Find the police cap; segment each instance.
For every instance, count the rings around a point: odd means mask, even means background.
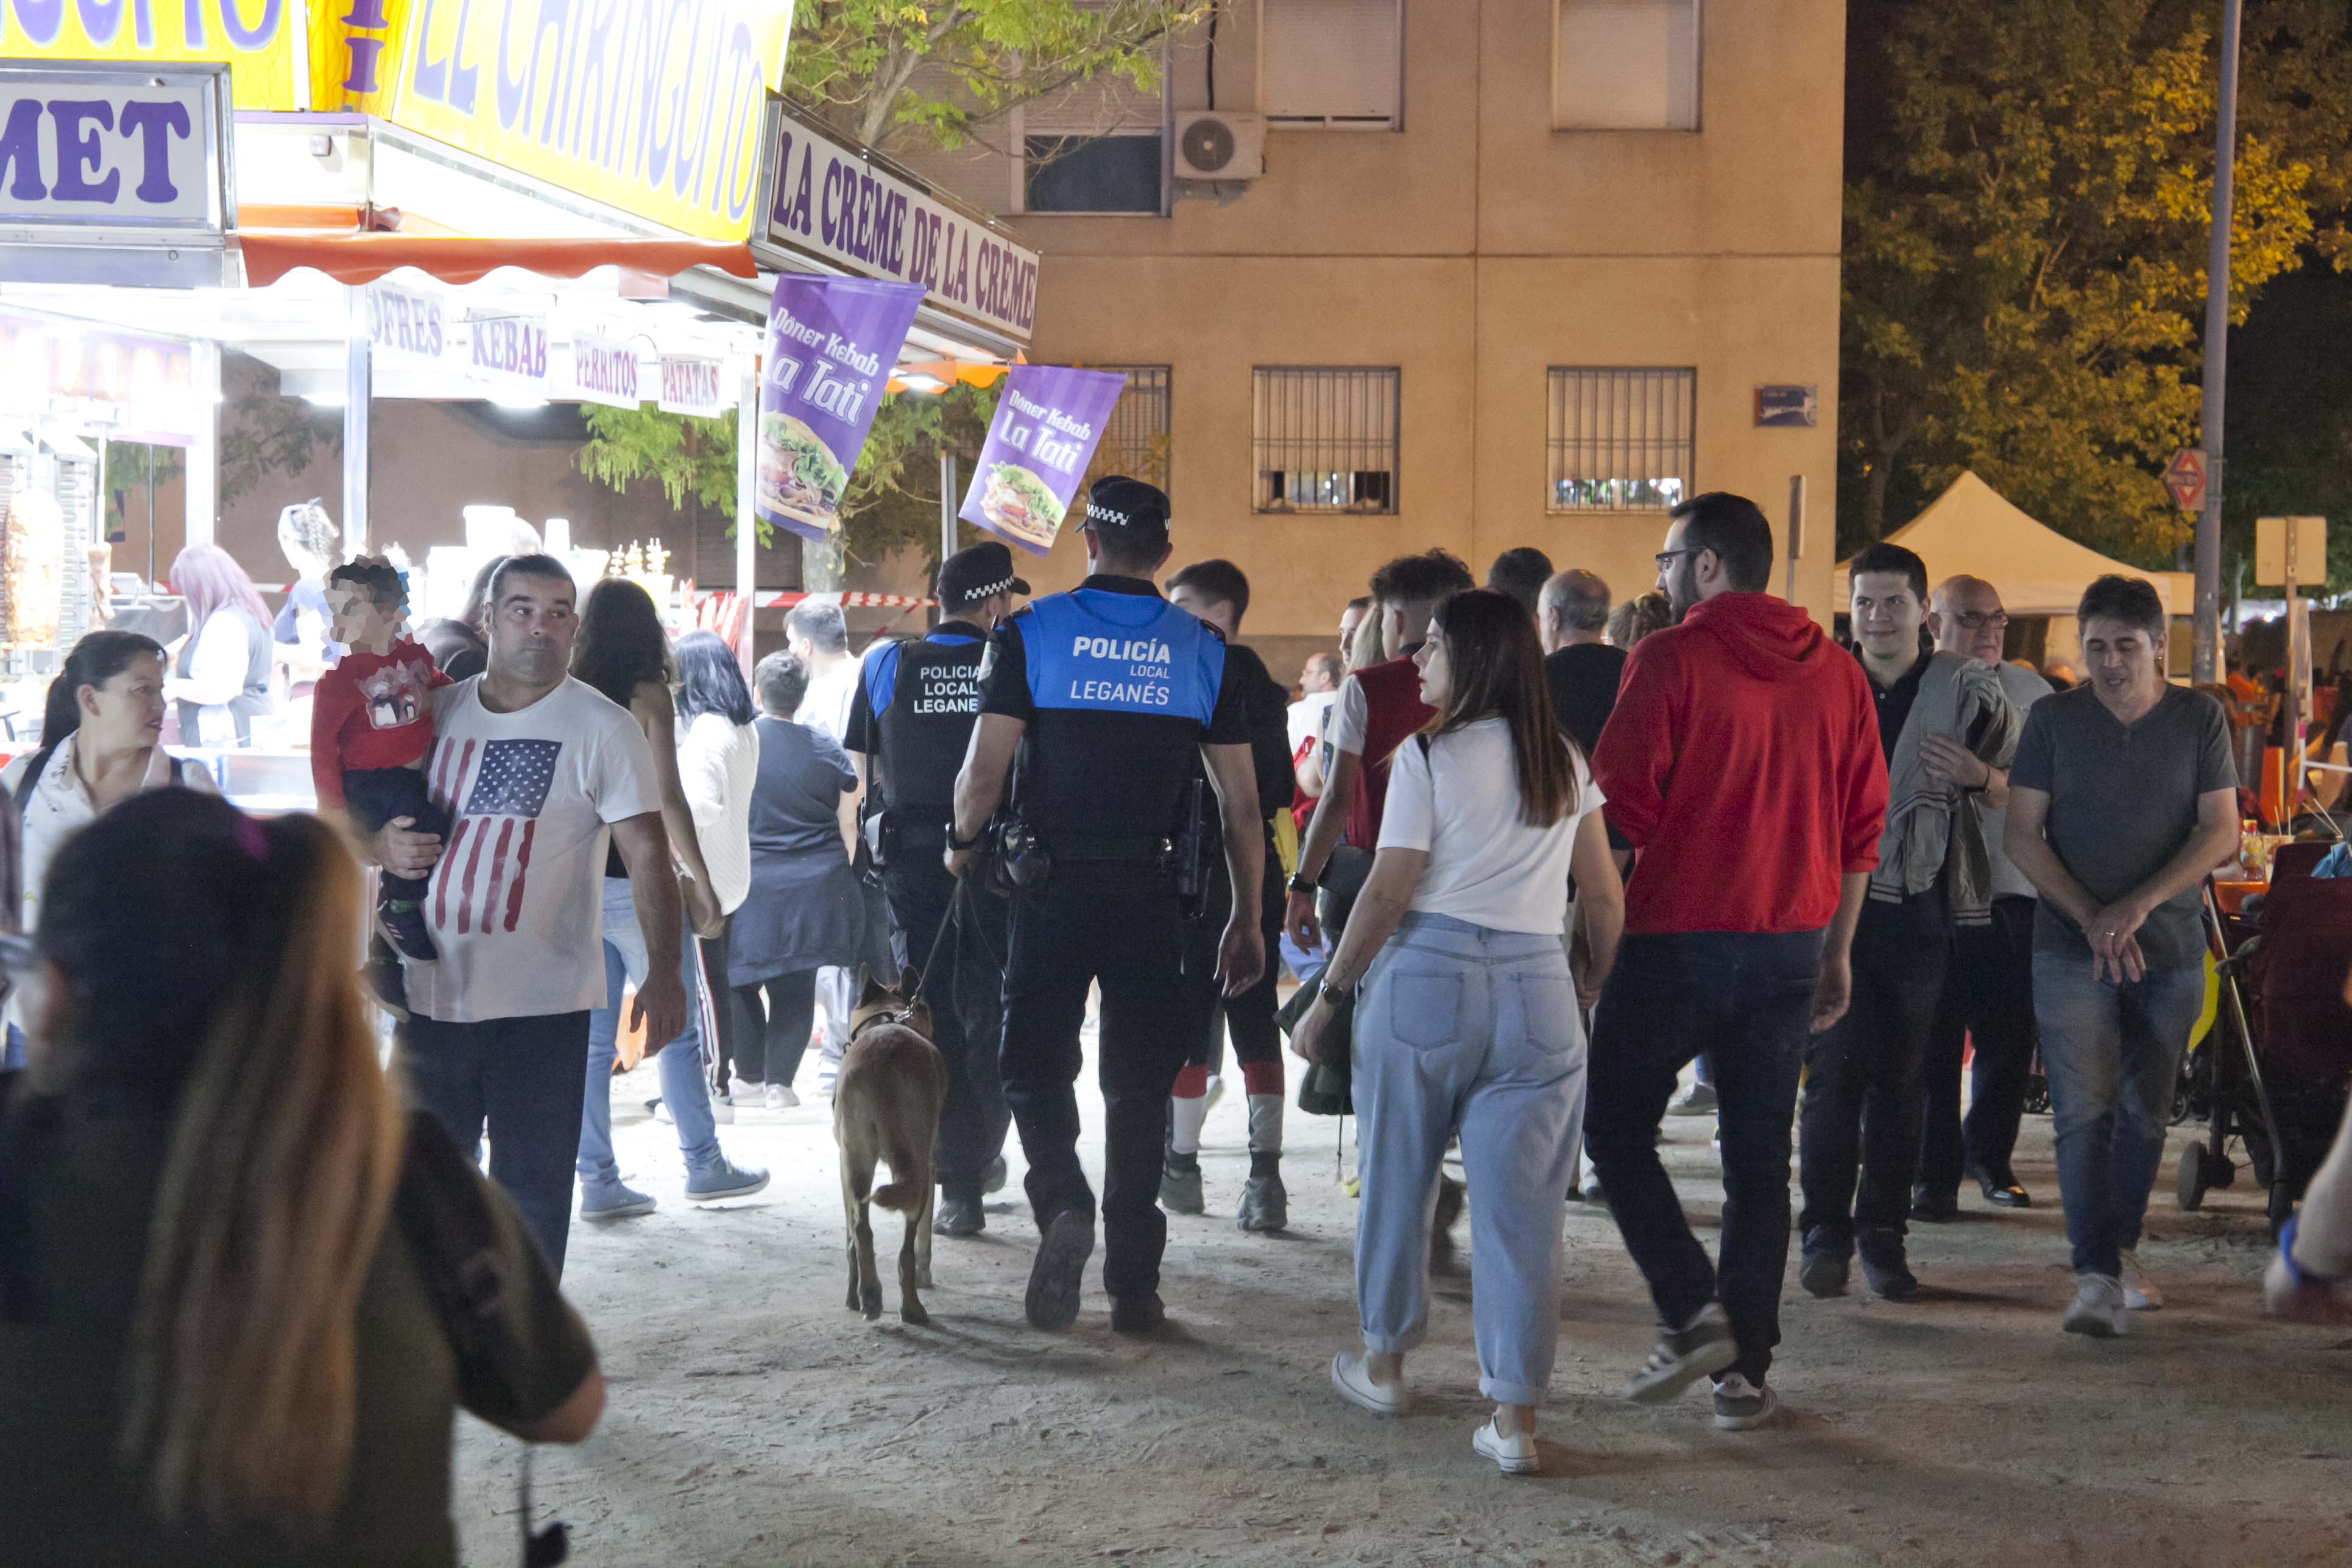
[[[1165,542],[1170,515],[1169,499],[1160,488],[1129,477],[1113,474],[1098,480],[1090,488],[1082,528],[1094,529],[1099,535],[1132,545]]]
[[[938,591],[942,608],[952,611],[1005,592],[1027,595],[1032,592],[1028,584],[1015,574],[1011,552],[1005,544],[990,540],[953,553],[942,565],[938,575]]]

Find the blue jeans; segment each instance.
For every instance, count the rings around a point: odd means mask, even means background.
[[[587,1014],[578,1013],[452,1024],[414,1014],[399,1031],[400,1052],[413,1102],[436,1118],[469,1159],[477,1159],[486,1124],[490,1142],[489,1177],[510,1195],[524,1225],[560,1279],[572,1214],[569,1163],[576,1147]]]
[[[0,1049],[0,1069],[19,1069],[26,1065],[26,1037],[17,1026],[12,1024],[5,1026],[5,1049]]]
[[[1731,1369],[1760,1384],[1780,1339],[1779,1308],[1789,1245],[1790,1129],[1823,933],[1654,933],[1625,936],[1596,1013],[1585,1141],[1626,1246],[1648,1282],[1662,1325],[1681,1330],[1718,1294],[1718,1272],[1692,1232],[1654,1143],[1683,1066],[1706,1051],[1718,1096],[1725,1196],[1720,1226],[1720,1299],[1740,1352]]]
[[[1540,1401],[1553,1367],[1558,1335],[1565,1204],[1585,1087],[1586,1048],[1570,969],[1557,936],[1493,931],[1444,915],[1408,913],[1372,966],[1356,1017],[1354,1085],[1362,1180],[1355,1267],[1363,1342],[1375,1352],[1404,1352],[1422,1343],[1426,1326],[1429,1234],[1440,1166],[1448,1140],[1459,1132],[1467,1178],[1472,1236],[1473,1316],[1484,1395],[1501,1404],[1531,1405]]]
[[[611,1138],[610,1084],[619,1029],[622,980],[642,986],[648,971],[648,957],[626,878],[607,878],[604,885],[603,933],[608,1005],[590,1013],[586,1060],[588,1077],[580,1125],[576,1168],[583,1186],[592,1192],[617,1184],[620,1179]],[[688,1007],[685,1029],[661,1048],[656,1059],[662,1097],[675,1121],[680,1149],[689,1173],[710,1168],[721,1156],[702,1066],[699,990],[700,964],[695,938],[689,929],[682,931],[680,964]]]
[[[2120,1252],[2137,1247],[2150,1192],[2161,1164],[2167,1124],[2183,1053],[2202,1006],[2205,976],[2200,963],[2151,970],[2137,983],[2096,979],[2091,954],[2038,950],[2033,953],[2033,1005],[2053,1113],[2058,1175],[2075,1272],[2118,1276]]]

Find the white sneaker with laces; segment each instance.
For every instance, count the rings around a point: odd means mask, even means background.
[[[2078,1293],[2061,1321],[2063,1331],[2102,1338],[2120,1337],[2126,1331],[2124,1287],[2116,1277],[2092,1273],[2078,1274]]]
[[[1503,1436],[1491,1417],[1474,1434],[1473,1447],[1475,1452],[1495,1461],[1504,1475],[1537,1474],[1540,1468],[1540,1459],[1533,1436],[1524,1432]]]
[[[2160,1310],[2165,1304],[2163,1294],[2133,1249],[2120,1252],[2123,1303],[2126,1310],[2146,1311]]]
[[[766,1085],[764,1090],[764,1107],[772,1110],[793,1108],[800,1104],[799,1099],[789,1086],[780,1083],[771,1082]]]
[[[1331,1384],[1343,1398],[1372,1414],[1391,1416],[1401,1414],[1408,1403],[1408,1392],[1402,1381],[1383,1384],[1370,1378],[1365,1353],[1343,1352],[1334,1354],[1329,1370]]]

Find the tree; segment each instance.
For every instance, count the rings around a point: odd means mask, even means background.
[[[223,507],[256,489],[273,473],[299,474],[310,467],[321,448],[333,455],[341,452],[341,416],[334,410],[319,411],[304,401],[264,391],[234,399],[220,437],[218,495]]]
[[[1982,0],[1968,6],[1855,0],[1851,21],[1842,334],[1840,550],[1875,539],[1969,467],[2034,515],[2094,546],[2153,566],[2189,535],[2157,478],[2172,447],[2194,442],[2217,74],[2209,6],[2188,0]],[[2233,321],[2264,283],[2311,256],[2338,257],[2352,181],[2352,68],[2344,0],[2249,0],[2242,74],[2231,287]]]
[[[844,547],[850,560],[874,565],[899,548],[919,548],[937,565],[939,535],[938,454],[943,441],[953,450],[976,453],[993,416],[996,391],[957,384],[934,395],[900,392],[883,398],[843,499]],[[646,478],[658,482],[670,506],[698,520],[704,508],[734,511],[737,482],[737,425],[733,417],[698,418],[645,409],[591,406],[583,410],[592,436],[574,459],[582,473],[619,491]],[[761,521],[757,541],[763,549],[773,543],[773,526]]]
[[[105,447],[104,486],[110,512],[117,522],[126,519],[129,494],[145,487],[160,488],[184,473],[184,451],[177,447],[125,441],[110,441]]]
[[[1205,17],[1213,6],[1199,0],[802,0],[785,67],[786,92],[866,145],[900,150],[956,147],[1021,105],[1084,80],[1111,75],[1148,92],[1158,87],[1158,45],[1171,31]]]

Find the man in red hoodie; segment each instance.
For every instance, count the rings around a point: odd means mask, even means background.
[[[1625,1392],[1643,1403],[1665,1400],[1702,1375],[1716,1375],[1716,1424],[1735,1431],[1765,1424],[1778,1406],[1767,1384],[1789,1247],[1790,1130],[1805,1041],[1844,1014],[1852,987],[1849,952],[1886,811],[1887,784],[1872,700],[1860,667],[1795,606],[1765,594],[1773,556],[1769,523],[1749,500],[1713,491],[1677,506],[1658,560],[1659,584],[1680,621],[1633,650],[1617,704],[1591,760],[1610,822],[1638,851],[1627,893],[1626,934],[1595,1015],[1586,1127],[1588,1147],[1628,1247],[1650,1285],[1662,1326],[1660,1344]],[[1689,1227],[1653,1142],[1682,1068],[1703,1049],[1711,1055],[1719,1105],[1725,1187],[1719,1277]]]

